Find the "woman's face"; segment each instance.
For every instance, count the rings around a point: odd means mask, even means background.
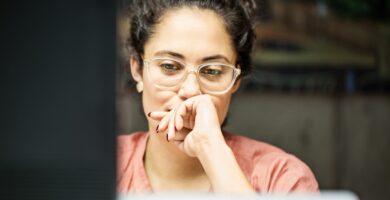
[[[193,8],[182,8],[169,11],[163,16],[160,22],[156,27],[154,32],[145,45],[143,59],[150,60],[157,57],[166,57],[181,61],[188,67],[197,66],[206,62],[215,62],[235,65],[236,61],[236,54],[232,45],[230,36],[227,32],[222,19],[214,12],[209,10]],[[146,68],[141,71],[136,61],[132,57],[131,62],[131,68],[133,76],[136,81],[143,81],[144,86],[143,93],[143,105],[145,114],[155,111],[168,111],[187,99],[201,94],[200,86],[194,73],[189,73],[178,89],[174,90],[165,90],[157,87],[151,81]],[[228,109],[232,93],[236,91],[239,85],[239,81],[236,81],[235,85],[226,93],[218,95],[210,95],[216,108],[220,123],[221,124],[225,119]],[[158,122],[148,118],[150,130],[155,130]]]

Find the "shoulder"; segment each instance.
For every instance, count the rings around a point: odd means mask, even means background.
[[[117,136],[117,150],[125,151],[128,150],[132,150],[137,147],[139,143],[145,139],[146,139],[147,135],[145,132],[136,132],[131,134],[125,135],[121,135]]]
[[[236,156],[237,161],[254,188],[259,192],[283,192],[281,193],[290,192],[318,192],[318,184],[310,168],[302,161],[293,155],[287,153],[279,148],[263,142],[258,141],[242,136],[235,135],[227,133],[225,136],[227,142]]]
[[[131,134],[127,135],[123,135],[117,136],[117,164],[118,172],[125,170],[126,167],[130,167],[127,164],[132,160],[138,158],[139,156],[143,156],[143,154],[145,147],[147,138],[147,134],[144,132],[138,132]]]
[[[145,151],[146,143],[148,136],[148,134],[144,132],[138,132],[128,135],[123,135],[117,136],[117,192],[127,192],[133,185],[136,178],[133,174],[141,174],[143,168],[142,163],[142,159]]]
[[[255,157],[257,159],[258,159],[273,153],[282,154],[280,155],[286,154],[283,150],[279,148],[264,142],[258,141],[244,136],[232,134],[227,132],[224,132],[224,136],[227,143],[234,153],[237,158],[238,159],[251,160]]]
[[[237,160],[245,172],[249,172],[253,171],[253,169],[257,164],[262,162],[267,161],[267,166],[270,159],[282,160],[291,156],[279,148],[264,142],[258,141],[244,136],[231,134],[231,133],[224,132],[224,136],[226,141],[228,145],[232,150]]]

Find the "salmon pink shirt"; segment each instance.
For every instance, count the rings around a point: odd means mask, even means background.
[[[225,132],[224,135],[226,142],[233,152],[240,167],[255,190],[262,193],[278,193],[301,192],[318,192],[318,184],[313,174],[307,165],[294,156],[285,152],[278,148],[268,144],[247,138],[247,137],[230,134]],[[143,159],[148,139],[148,134],[144,132],[138,132],[130,135],[122,135],[117,137],[117,191],[120,193],[152,193],[153,189],[150,184],[145,169]]]

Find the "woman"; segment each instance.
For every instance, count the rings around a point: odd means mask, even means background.
[[[241,77],[250,71],[250,53],[254,39],[254,35],[250,19],[250,15],[255,5],[250,1],[216,0],[179,0],[175,1],[165,0],[134,1],[129,43],[132,50],[130,58],[131,73],[137,84],[137,89],[142,95],[142,102],[149,129],[147,133],[141,132],[118,137],[118,192],[201,191],[228,192],[314,192],[318,190],[318,185],[311,171],[303,162],[273,146],[247,138],[230,134],[221,130],[221,125],[225,120],[232,94],[239,88]]]

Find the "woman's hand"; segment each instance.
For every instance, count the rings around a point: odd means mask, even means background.
[[[189,156],[194,157],[198,157],[200,153],[207,153],[203,151],[204,145],[226,145],[222,133],[217,112],[213,102],[209,95],[200,95],[188,99],[184,101],[169,112],[151,112],[149,116],[152,118],[160,121],[156,131],[159,132],[166,132],[167,141],[173,141],[178,147],[180,149]]]
[[[151,112],[149,115],[152,119],[161,120],[157,128],[157,132],[166,132],[167,140],[175,142],[180,149],[189,156],[198,158],[204,169],[211,183],[212,187],[215,192],[252,193],[254,191],[237,162],[233,153],[224,140],[220,126],[218,115],[215,107],[210,96],[206,95],[199,95],[186,100],[169,112]]]

